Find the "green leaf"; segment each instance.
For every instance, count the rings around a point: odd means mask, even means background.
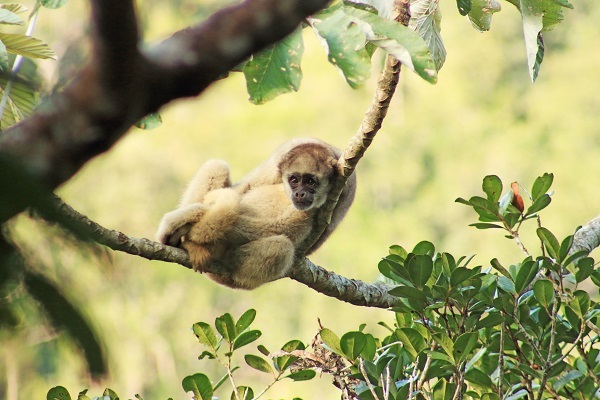
[[[569,383],[575,380],[585,376],[581,371],[576,370],[572,370],[561,376],[554,382],[552,386],[555,391],[560,391]]]
[[[28,9],[25,5],[17,3],[6,3],[4,4],[0,4],[0,9],[5,9],[11,12],[16,14],[21,13],[25,11]]]
[[[343,335],[340,340],[340,347],[344,354],[349,360],[354,361],[360,354],[364,348],[366,344],[367,340],[365,334],[361,332],[356,331],[352,332],[349,332]]]
[[[574,237],[573,235],[569,235],[562,241],[559,250],[558,259],[559,263],[566,259],[568,255],[573,243]]]
[[[10,69],[8,59],[8,55],[7,50],[5,45],[0,41],[0,73],[2,73],[8,75],[10,71],[9,72]]]
[[[330,350],[339,355],[344,356],[344,352],[341,350],[340,340],[336,334],[332,331],[327,328],[323,328],[319,334],[324,343]]]
[[[414,283],[417,288],[422,288],[426,284],[430,277],[432,273],[433,269],[433,262],[430,256],[424,255],[416,255],[411,258],[407,266],[408,271],[410,279]]]
[[[450,286],[455,287],[474,276],[474,275],[478,273],[476,270],[469,269],[464,267],[458,267],[451,273],[450,280]]]
[[[472,24],[477,30],[481,32],[485,31],[489,31],[491,26],[492,14],[501,11],[501,5],[495,0],[472,0],[472,4],[470,12],[468,13],[468,17]]]
[[[420,37],[424,40],[428,48],[434,63],[436,69],[439,71],[444,64],[446,57],[446,52],[441,35],[441,24],[442,14],[439,5],[439,1],[433,0],[415,0],[410,3],[411,16],[409,24],[409,28],[417,32]]]
[[[594,258],[587,257],[579,260],[577,263],[575,274],[576,281],[579,283],[590,277],[590,276],[594,270]]]
[[[559,249],[559,245],[558,241],[554,235],[547,228],[541,227],[536,230],[538,236],[544,245],[550,256],[554,259],[558,259]]]
[[[162,120],[161,116],[159,112],[158,112],[147,115],[137,122],[135,124],[136,127],[140,129],[146,130],[150,130],[154,129],[162,124]]]
[[[194,398],[198,400],[212,400],[213,390],[212,384],[209,379],[205,374],[198,373],[185,377],[182,381],[182,386],[185,392],[193,392]]]
[[[0,33],[0,39],[6,47],[9,53],[16,54],[31,58],[48,59],[56,59],[56,54],[49,48],[47,44],[40,40],[35,38],[20,34]]]
[[[48,400],[71,400],[71,397],[68,391],[65,387],[61,386],[57,386],[52,388],[48,391],[46,398]]]
[[[273,362],[275,363],[276,367],[279,372],[283,371],[289,367],[298,357],[290,355],[285,355],[281,356],[273,357]],[[297,340],[293,340],[288,342],[282,347],[282,351],[287,352],[285,353],[290,353],[296,350],[304,350],[305,348],[304,344]]]
[[[473,368],[465,372],[465,378],[467,381],[489,389],[493,389],[493,384],[490,376],[477,368]]]
[[[40,0],[41,5],[45,7],[46,8],[53,9],[57,9],[63,6],[67,3],[67,0]]]
[[[401,246],[397,245],[393,245],[389,247],[389,254],[392,255],[396,255],[400,257],[401,259],[405,260],[407,256],[408,252]]]
[[[458,364],[466,359],[477,345],[478,343],[478,334],[474,332],[469,332],[461,335],[455,340],[453,348],[453,356],[456,364]]]
[[[434,255],[435,253],[435,248],[433,244],[431,242],[427,241],[422,241],[416,244],[412,252],[413,254],[420,255],[429,255],[430,257]]]
[[[396,286],[388,291],[388,293],[394,296],[425,302],[427,301],[427,297],[425,295],[422,290],[408,286]]]
[[[539,199],[542,195],[547,193],[551,186],[553,181],[553,174],[549,173],[545,173],[536,179],[533,184],[531,193],[532,201],[534,202]]]
[[[456,390],[456,384],[447,382],[445,379],[439,379],[435,386],[433,388],[432,400],[451,400],[454,398],[454,394]]]
[[[520,293],[526,289],[536,276],[539,270],[539,264],[532,260],[527,260],[521,264],[518,270],[514,280],[515,286],[515,292]]]
[[[400,328],[396,330],[395,335],[399,341],[403,343],[403,347],[411,357],[411,360],[414,361],[417,357],[421,351],[425,350],[427,346],[425,339],[416,329],[410,328]]]
[[[465,16],[471,11],[472,1],[470,0],[457,0],[457,5],[460,15]]]
[[[24,23],[23,19],[14,13],[5,8],[0,8],[0,24],[17,25],[24,25]]]
[[[366,36],[367,40],[389,53],[428,82],[433,83],[437,82],[437,68],[431,56],[430,51],[425,42],[417,33],[397,22],[379,17],[379,16],[366,11],[349,7],[344,10],[349,16],[354,17],[353,22],[357,23]]]
[[[548,194],[544,194],[536,200],[527,210],[525,213],[525,216],[529,216],[537,213],[547,207],[551,202],[551,198]]]
[[[256,310],[254,309],[250,309],[245,312],[241,316],[236,323],[235,327],[236,331],[238,334],[246,330],[251,324],[255,319],[256,315]]]
[[[105,397],[109,397],[110,399],[111,400],[119,400],[119,396],[113,390],[109,388],[106,388],[103,393],[104,398]]]
[[[218,342],[215,334],[212,328],[209,324],[202,322],[198,322],[193,325],[192,329],[197,338],[200,343],[212,348],[216,349],[218,345]]]
[[[504,320],[504,317],[498,312],[489,312],[491,313],[484,318],[478,321],[475,327],[476,330],[488,328],[497,326],[501,324]]]
[[[493,268],[499,272],[507,278],[511,280],[512,280],[512,277],[507,269],[501,265],[499,261],[495,258],[490,261],[492,268]]]
[[[586,314],[589,309],[590,305],[590,297],[588,293],[582,290],[578,290],[574,292],[574,299],[568,303],[569,307],[582,319]]]
[[[499,177],[495,175],[489,175],[483,178],[482,188],[487,197],[488,200],[495,203],[499,201],[502,191],[502,183]]]
[[[268,356],[270,355],[270,351],[263,345],[258,345],[257,348],[263,355]]]
[[[503,229],[504,227],[502,226],[490,223],[471,223],[473,224],[469,224],[469,226],[475,227],[478,229],[482,229],[480,230],[487,229],[498,228]]]
[[[28,59],[24,59],[16,79],[13,83],[9,98],[0,123],[0,130],[4,130],[32,114],[34,110],[40,102],[39,95],[39,90],[41,86],[41,78],[34,62]],[[0,98],[4,93],[4,89],[7,85],[9,74],[0,74]]]
[[[226,313],[219,317],[215,319],[215,326],[217,330],[226,341],[231,342],[237,337],[234,321],[230,313]]]
[[[478,196],[472,196],[469,200],[470,204],[479,215],[480,221],[487,222],[493,222],[500,221],[497,215],[498,213],[498,204],[495,202],[491,202],[485,198]]]
[[[549,280],[545,279],[541,279],[534,282],[533,287],[533,292],[536,299],[543,307],[547,309],[551,305],[554,300],[554,289],[553,285]]]
[[[278,95],[298,90],[302,79],[302,72],[300,66],[304,48],[301,32],[301,29],[298,29],[285,38],[271,46],[253,55],[252,59],[243,67],[243,72],[245,76],[247,85],[247,90],[250,96],[250,101],[255,104],[262,104],[277,97]]]
[[[308,369],[303,370],[299,371],[289,374],[284,378],[289,378],[293,380],[294,381],[305,381],[313,379],[316,375],[316,371]]]
[[[539,71],[540,63],[536,63],[540,49],[538,41],[538,37],[540,37],[543,26],[543,13],[539,8],[538,2],[535,0],[520,0],[520,9],[522,16],[523,31],[524,31],[527,59],[531,80],[534,82]]]
[[[248,354],[244,356],[244,358],[247,364],[251,367],[259,371],[267,373],[273,373],[273,369],[269,363],[261,357],[249,354]]]
[[[238,386],[235,391],[233,391],[230,397],[230,400],[250,400],[254,399],[254,393],[252,388],[245,386]]]
[[[262,335],[261,331],[257,330],[250,330],[252,331],[245,332],[239,335],[235,340],[233,346],[233,350],[235,350],[242,347],[247,345],[255,341]]]
[[[365,49],[366,37],[358,25],[354,23],[352,18],[344,12],[344,8],[340,8],[334,12],[320,15],[326,17],[319,21],[319,13],[313,17],[313,27],[318,35],[323,39],[321,42],[328,54],[328,60],[342,72],[348,84],[353,88],[357,88],[365,83],[371,74],[371,61],[369,55]]]

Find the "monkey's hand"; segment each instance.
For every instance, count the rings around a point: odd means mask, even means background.
[[[157,241],[163,244],[178,247],[180,247],[184,236],[188,234],[193,225],[199,221],[205,214],[207,210],[206,206],[200,203],[195,203],[172,211],[164,215],[159,226],[156,236]]]

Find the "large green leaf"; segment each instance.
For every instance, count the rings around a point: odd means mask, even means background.
[[[384,19],[375,14],[362,10],[351,7],[347,7],[343,9],[347,15],[352,17],[353,22],[357,24],[365,35],[367,40],[389,53],[428,82],[433,83],[437,82],[437,67],[424,40],[415,32],[411,29],[395,21]]]
[[[489,31],[491,26],[492,14],[501,11],[501,5],[495,0],[472,0],[471,8],[468,14],[468,17],[472,24],[477,30],[482,31]]]
[[[314,16],[312,25],[320,38],[322,38],[321,43],[328,53],[328,58],[331,63],[340,69],[349,85],[353,88],[361,86],[371,76],[371,67],[370,58],[365,48],[366,41],[366,37],[358,25],[353,22],[353,18],[346,14],[343,6],[332,13],[318,14]]]
[[[50,49],[47,44],[40,40],[35,38],[20,34],[0,33],[0,39],[5,45],[9,53],[16,54],[31,58],[50,59],[57,59],[56,55],[53,50]]]
[[[532,81],[535,81],[539,72],[544,53],[544,46],[542,32],[551,30],[557,24],[563,20],[562,8],[574,8],[567,0],[519,0],[518,4],[515,0],[513,4],[517,4],[520,11],[521,11],[529,71]]]
[[[302,30],[298,29],[282,40],[254,55],[250,61],[243,67],[243,72],[246,78],[247,90],[250,96],[250,101],[256,104],[262,104],[282,94],[298,90],[302,79],[302,73],[300,65],[304,49],[301,31]]]
[[[439,1],[435,0],[416,0],[411,2],[410,11],[411,9],[411,18],[409,24],[409,28],[413,29],[422,37],[429,49],[435,65],[438,71],[442,68],[446,58],[446,52],[440,32],[441,28],[441,20],[442,16],[439,7]]]

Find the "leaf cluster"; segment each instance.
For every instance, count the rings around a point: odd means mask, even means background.
[[[371,57],[376,49],[380,48],[393,56],[428,82],[435,83],[437,76],[437,68],[423,39],[414,31],[398,22],[379,16],[375,8],[349,1],[338,1],[308,19],[306,26],[313,30],[327,53],[329,62],[339,70],[352,88],[356,88],[364,84],[371,74]],[[304,47],[301,27],[285,39],[253,55],[251,59],[236,68],[245,74],[250,100],[257,105],[271,100],[281,94],[299,90],[302,77],[301,64]]]
[[[0,104],[0,111],[1,117],[0,130],[6,129],[30,115],[39,103],[39,83],[41,79],[34,64],[30,62],[24,67],[25,71],[21,71],[21,62],[17,62],[15,56],[31,59],[56,59],[56,54],[45,42],[28,34],[0,32],[0,96],[2,100]],[[0,25],[25,26],[25,20],[19,15],[27,11],[27,6],[17,3],[0,4]],[[41,0],[36,2],[34,8],[28,18],[31,24],[32,17],[38,13],[40,7],[55,9],[63,6],[67,0]]]

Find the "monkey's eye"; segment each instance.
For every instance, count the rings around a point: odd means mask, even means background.
[[[293,175],[288,178],[288,182],[291,184],[298,184],[299,182],[299,178],[297,176]]]
[[[313,187],[317,185],[317,181],[313,178],[309,178],[306,180],[306,184],[309,186]]]

